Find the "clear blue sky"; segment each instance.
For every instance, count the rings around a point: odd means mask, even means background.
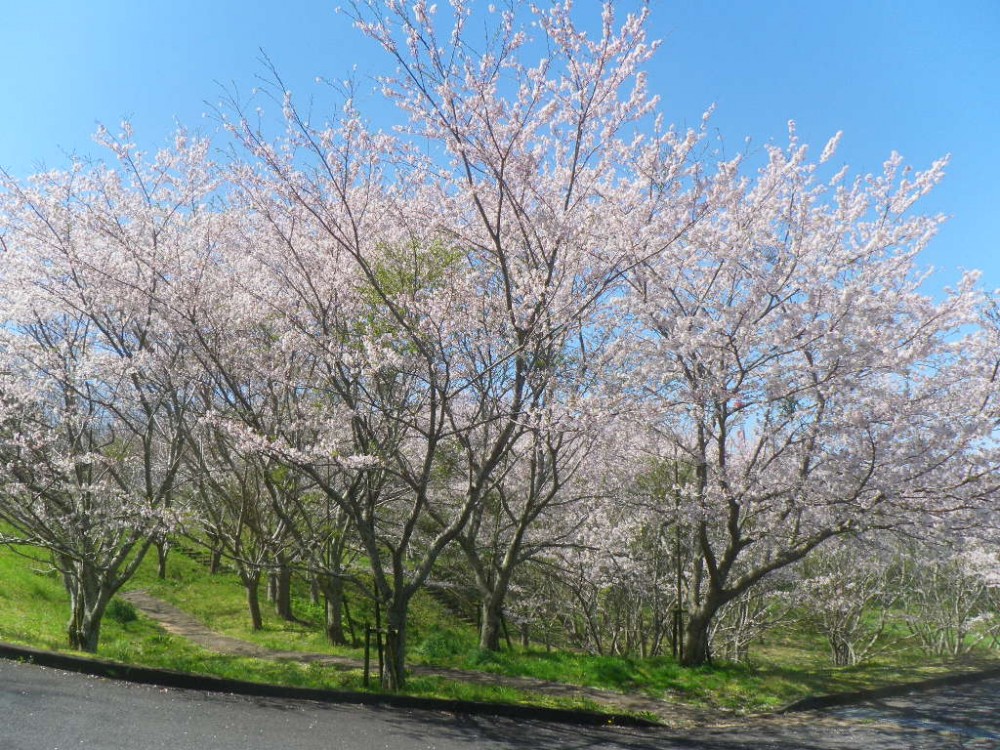
[[[923,204],[924,211],[943,212],[952,217],[925,257],[940,271],[933,287],[954,281],[957,268],[981,268],[985,287],[1000,288],[1000,0],[714,0],[652,0],[652,35],[665,41],[650,71],[652,87],[662,95],[665,114],[677,124],[696,124],[706,106],[716,103],[713,125],[735,152],[749,135],[755,143],[784,142],[787,119],[796,119],[800,136],[818,152],[832,133],[845,131],[839,158],[858,171],[876,171],[893,149],[919,169],[948,152],[953,156],[945,183]],[[64,167],[67,152],[92,153],[90,137],[99,121],[114,129],[123,117],[132,119],[140,143],[153,147],[165,141],[176,121],[211,133],[213,122],[201,116],[219,99],[222,85],[248,96],[262,71],[258,52],[263,47],[297,97],[310,94],[317,76],[341,78],[356,64],[361,76],[380,63],[378,53],[334,9],[338,0],[51,0],[0,0],[0,165],[22,176],[43,167]],[[594,0],[577,0],[578,13],[598,12]]]

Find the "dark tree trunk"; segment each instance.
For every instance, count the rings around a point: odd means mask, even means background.
[[[711,662],[709,635],[711,621],[714,613],[707,615],[703,612],[703,608],[699,608],[696,612],[691,614],[684,629],[684,639],[683,656],[679,662],[684,666],[691,667],[704,665]]]
[[[731,589],[722,591],[713,587],[706,592],[702,603],[689,612],[687,624],[684,629],[683,655],[679,662],[684,666],[693,667],[711,663],[710,640],[710,631],[715,618],[724,605],[736,597],[740,592]]]
[[[383,689],[390,691],[397,691],[402,689],[405,685],[406,627],[407,602],[393,601],[387,609],[385,648],[385,666],[382,682]]]
[[[337,646],[346,645],[348,641],[345,634],[343,624],[343,580],[338,576],[317,576],[315,580],[318,586],[322,591],[325,601],[325,629],[328,642],[332,645]]]
[[[94,582],[77,582],[76,591],[71,593],[71,615],[67,630],[68,642],[71,649],[95,654],[98,650],[102,621],[110,597],[109,593],[102,591]]]
[[[209,549],[209,574],[214,575],[219,573],[221,569],[223,555],[226,548],[221,535],[209,531],[207,535],[207,541]]]
[[[478,615],[478,622],[480,633],[480,649],[495,652],[500,650],[500,638],[505,637],[508,646],[513,648],[503,615],[503,609],[511,578],[512,565],[506,565],[497,572],[494,579],[489,581],[485,575],[476,576],[480,597],[480,605]]]
[[[157,576],[159,580],[165,580],[167,576],[167,564],[170,547],[168,541],[164,540],[164,541],[156,545],[157,551],[157,564],[158,562]]]
[[[846,639],[839,635],[832,635],[829,638],[834,665],[840,667],[853,666],[855,662],[855,655],[851,643]]]
[[[221,568],[222,550],[220,546],[213,545],[211,549],[210,566],[209,571],[212,576],[218,574]]]
[[[294,616],[291,597],[291,588],[292,574],[291,567],[282,559],[277,570],[271,575],[275,583],[274,598],[275,613],[281,618],[287,621],[294,621]]]
[[[332,645],[337,646],[347,645],[348,641],[343,627],[342,604],[343,600],[342,596],[327,596],[325,611],[326,611],[325,628],[328,642]]]
[[[257,631],[263,629],[263,624],[259,593],[260,583],[260,575],[258,571],[251,573],[246,573],[241,576],[246,593],[248,609],[250,617],[252,630]]]
[[[500,640],[502,633],[502,599],[494,594],[481,603],[480,621],[481,623],[479,649],[496,652],[500,650]]]

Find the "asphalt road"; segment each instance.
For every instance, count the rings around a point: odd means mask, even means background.
[[[817,750],[915,748],[1000,748],[1000,680],[820,714],[805,714],[773,720],[757,720],[681,735],[666,730],[598,729],[485,717],[243,697],[123,683],[14,662],[0,661],[0,750],[134,750],[246,750],[264,748],[287,750],[394,750],[408,748],[515,750],[550,748],[557,750],[642,750],[701,747],[708,750],[813,748]]]

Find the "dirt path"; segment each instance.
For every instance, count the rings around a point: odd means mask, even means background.
[[[487,673],[421,666],[412,666],[411,673],[418,675],[438,676],[452,680],[485,685],[503,686],[551,696],[586,698],[615,709],[634,713],[647,712],[654,714],[670,727],[702,726],[718,722],[719,716],[680,705],[636,695],[623,694],[612,691],[545,681],[533,678],[504,676]],[[122,594],[123,598],[170,633],[186,639],[206,649],[217,653],[269,660],[313,663],[343,669],[362,669],[363,662],[357,659],[310,652],[275,650],[215,632],[207,628],[187,613],[143,591],[133,591]]]

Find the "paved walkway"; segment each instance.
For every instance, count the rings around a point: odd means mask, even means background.
[[[585,698],[615,710],[634,713],[648,712],[656,716],[667,725],[673,727],[705,726],[719,721],[720,716],[685,706],[642,696],[523,677],[513,677],[487,673],[422,666],[412,666],[409,671],[416,675],[437,676],[455,681],[512,688],[545,695],[574,698]],[[363,669],[362,660],[328,654],[270,649],[253,643],[214,632],[187,613],[143,591],[131,591],[121,595],[140,611],[158,623],[167,631],[216,653],[268,660],[313,663],[340,669]]]

